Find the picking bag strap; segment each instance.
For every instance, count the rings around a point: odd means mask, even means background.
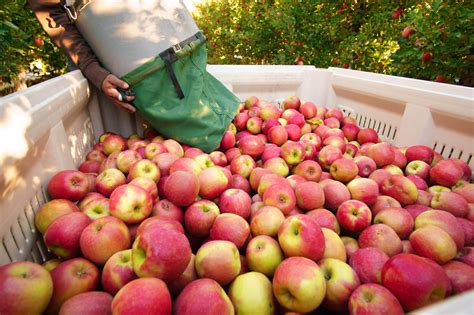
[[[168,49],[160,54],[160,56],[164,62],[167,72],[175,88],[177,95],[179,99],[183,99],[184,98],[184,94],[178,81],[175,73],[172,67],[172,62],[176,60],[176,56],[174,52],[172,52]]]

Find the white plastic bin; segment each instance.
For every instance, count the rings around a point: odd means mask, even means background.
[[[0,265],[19,260],[43,261],[49,256],[34,225],[34,214],[46,200],[45,188],[51,176],[58,170],[76,168],[84,158],[96,138],[106,130],[128,135],[143,130],[142,122],[138,117],[119,111],[109,104],[98,105],[103,103],[78,70],[42,83],[21,92],[0,98],[0,215]],[[210,65],[208,70],[223,82],[243,100],[251,95],[274,102],[280,101],[288,95],[296,95],[305,100],[309,100],[326,107],[339,107],[348,115],[354,116],[361,127],[371,127],[377,130],[382,138],[398,146],[424,144],[432,147],[446,158],[451,157],[463,159],[474,169],[474,89],[470,88],[336,68],[318,69],[311,66],[216,66]],[[474,314],[474,291],[465,294],[454,297],[426,311],[420,310],[419,314],[445,314],[448,308],[450,314]]]

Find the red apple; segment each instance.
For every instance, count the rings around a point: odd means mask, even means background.
[[[74,170],[65,170],[57,173],[51,178],[48,184],[48,192],[53,199],[66,199],[72,201],[77,201],[83,198],[89,191],[89,183],[86,175],[82,172]]]
[[[150,215],[152,211],[153,203],[150,194],[140,187],[133,185],[128,184],[117,187],[110,196],[110,211],[111,215],[129,224],[137,223],[142,221]]]
[[[355,271],[359,277],[361,283],[376,283],[381,284],[382,280],[381,275],[384,264],[389,260],[389,256],[385,252],[378,248],[374,247],[365,247],[357,250],[351,257],[349,263],[350,265]]]
[[[381,285],[374,283],[366,283],[355,289],[351,295],[348,306],[350,314],[368,314],[391,315],[403,315],[404,312],[398,300],[391,292]]]
[[[240,216],[236,214],[232,213],[222,213],[215,218],[214,222],[210,231],[210,238],[213,240],[224,240],[229,241],[235,244],[238,249],[242,248],[246,242],[250,234],[250,227],[246,220]],[[229,227],[233,227],[230,229]]]
[[[375,247],[381,250],[385,253],[390,257],[391,257],[402,252],[403,247],[401,241],[399,237],[392,228],[385,224],[375,224],[366,228],[360,235],[358,240],[360,248]]]
[[[341,227],[345,230],[351,232],[360,232],[367,228],[370,224],[372,219],[372,215],[369,207],[364,203],[360,201],[356,200],[349,200],[342,203],[337,210],[336,216]]]
[[[383,209],[375,215],[374,220],[374,224],[385,224],[392,228],[397,234],[401,239],[405,239],[409,236],[413,229],[414,225],[414,220],[410,213],[406,210],[402,208],[398,207],[390,207]]]
[[[452,286],[452,293],[456,294],[460,293],[474,289],[474,268],[464,263],[457,261],[450,261],[442,266],[447,275],[451,282]]]
[[[214,202],[207,200],[203,199],[195,202],[187,208],[185,213],[184,220],[187,231],[192,235],[196,237],[205,237],[209,235],[212,226],[216,217],[220,214],[220,210]]]
[[[71,213],[80,211],[80,209],[72,202],[66,199],[53,199],[42,206],[35,215],[35,225],[38,230],[41,234],[45,233],[49,225],[53,222],[59,217],[63,215]]]
[[[177,206],[184,207],[191,205],[195,200],[200,190],[200,183],[199,178],[195,175],[191,173],[183,171],[177,171],[172,174],[168,176],[164,186],[164,193],[167,199]]]
[[[101,278],[101,282],[103,290],[113,295],[114,295],[124,286],[128,283],[137,278],[132,265],[132,249],[127,249],[115,253],[108,259],[103,268]]]
[[[379,195],[379,187],[375,181],[371,179],[367,178],[356,178],[348,182],[347,187],[351,195],[351,198],[355,200],[361,201],[367,205],[370,206],[376,202]]]
[[[114,168],[110,168],[112,169],[107,169],[103,171],[97,176],[96,181],[96,190],[104,196],[109,197],[114,190],[118,187],[126,183],[126,177],[122,172]]]
[[[251,239],[247,246],[246,251],[246,261],[248,266],[251,271],[255,271],[263,274],[270,278],[273,277],[275,271],[279,264],[283,261],[284,257],[283,253],[277,241],[273,238],[269,236],[265,235],[260,235]]]
[[[68,299],[60,308],[59,315],[81,315],[85,314],[96,315],[106,314],[111,312],[111,307],[113,296],[108,293],[99,291],[91,291],[78,294]]]
[[[280,227],[283,223],[285,219],[284,215],[278,208],[271,206],[261,206],[253,215],[251,219],[250,224],[251,231],[253,236],[264,235],[274,237],[278,235],[278,231]]]
[[[407,178],[402,175],[392,175],[383,181],[379,191],[383,194],[390,196],[399,201],[402,206],[406,205],[413,204],[417,201],[418,197],[418,192],[417,188],[413,182]]]
[[[122,136],[115,134],[111,134],[108,136],[102,141],[104,154],[105,153],[108,157],[111,153],[115,152],[118,152],[123,151],[126,147],[126,141]]]
[[[323,190],[319,184],[315,182],[311,181],[307,181],[305,182],[296,184],[296,186],[294,190],[296,199],[296,203],[301,209],[306,210],[310,210],[317,209],[323,207],[325,200],[325,194]]]
[[[457,252],[456,244],[450,235],[442,229],[434,225],[427,225],[417,229],[409,236],[410,244],[418,255],[431,259],[441,265],[446,263],[453,259],[456,256]]]
[[[430,176],[433,181],[437,184],[449,187],[455,185],[457,181],[461,179],[464,173],[462,168],[457,163],[452,160],[441,160],[436,165],[431,168],[430,172]]]

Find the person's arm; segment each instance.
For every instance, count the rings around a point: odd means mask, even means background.
[[[129,104],[118,101],[119,94],[117,90],[118,86],[127,90],[128,84],[109,72],[108,70],[102,67],[94,53],[80,33],[73,22],[70,21],[62,5],[60,0],[30,0],[28,1],[38,20],[55,45],[59,47],[80,69],[84,75],[94,86],[103,91],[106,96],[117,106],[130,112],[134,112],[135,108]],[[133,97],[127,97],[127,101],[133,100]]]

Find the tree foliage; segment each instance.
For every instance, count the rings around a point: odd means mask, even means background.
[[[221,64],[293,64],[297,60],[304,59],[304,63],[323,68],[334,66],[429,80],[445,80],[449,82],[472,86],[474,53],[472,47],[474,30],[472,21],[474,10],[468,1],[443,1],[439,0],[423,1],[370,0],[336,1],[304,0],[253,0],[207,0],[198,5],[194,17],[199,26],[208,38],[210,45],[209,62]],[[402,32],[407,26],[410,31],[409,37],[403,37]]]

